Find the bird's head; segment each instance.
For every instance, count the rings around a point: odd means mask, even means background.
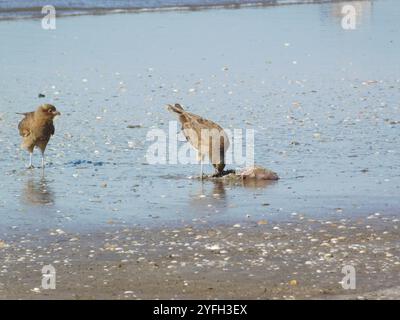
[[[56,110],[56,107],[50,104],[44,104],[40,106],[39,106],[37,110],[37,111],[40,115],[40,116],[52,119],[56,116],[59,115],[61,115],[59,111]]]

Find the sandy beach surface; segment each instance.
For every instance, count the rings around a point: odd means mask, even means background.
[[[205,227],[194,224],[182,228],[168,229],[131,228],[106,230],[101,234],[66,234],[54,229],[45,240],[34,234],[16,236],[8,242],[2,253],[4,259],[0,277],[1,281],[0,298],[55,299],[368,299],[399,299],[399,278],[400,266],[398,238],[399,230],[399,220],[375,215],[364,220],[351,221],[344,219],[329,221],[314,220],[303,216],[295,217],[290,222],[271,224],[264,220],[242,225]],[[56,268],[56,288],[44,290],[39,286],[43,264],[50,264]],[[345,275],[341,270],[346,264],[356,267],[356,290],[344,290],[341,283]]]
[[[43,30],[39,19],[6,20],[0,22],[0,259],[0,299],[86,299],[106,298],[129,299],[171,298],[352,299],[400,298],[399,233],[400,205],[400,176],[399,157],[400,121],[399,8],[396,0],[353,1],[359,13],[356,30],[344,30],[341,26],[341,3],[333,3],[253,8],[115,14],[58,18],[56,30]],[[210,118],[227,128],[255,129],[255,162],[276,172],[281,180],[268,183],[240,184],[193,179],[200,171],[199,165],[150,164],[146,161],[147,133],[152,129],[168,130],[171,117],[164,104],[180,102],[190,111]],[[53,103],[62,114],[55,122],[56,132],[47,149],[47,165],[44,176],[39,169],[27,170],[28,155],[20,147],[17,125],[21,117],[14,113],[31,111],[44,102]],[[41,289],[42,267],[50,264],[56,268],[57,286],[55,290]],[[345,265],[355,266],[357,278],[356,290],[344,290],[341,284]],[[40,166],[40,154],[35,152],[34,164]],[[205,172],[212,173],[212,166],[205,166]]]

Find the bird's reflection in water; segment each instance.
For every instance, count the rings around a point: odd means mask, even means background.
[[[225,199],[226,197],[226,191],[224,183],[221,181],[214,181],[213,184],[212,195],[214,198],[221,199]]]
[[[23,201],[27,204],[34,205],[50,205],[54,203],[54,195],[49,184],[49,181],[45,177],[43,173],[40,178],[36,179],[32,176],[27,179],[23,192],[23,198],[22,196]]]
[[[220,212],[224,211],[229,208],[229,195],[234,196],[238,192],[234,192],[242,188],[249,189],[259,189],[266,188],[276,183],[277,181],[257,179],[245,179],[233,182],[231,181],[215,180],[201,183],[201,188],[190,197],[190,207],[200,212],[207,212],[211,211]]]
[[[201,213],[205,211],[209,211],[224,207],[227,205],[226,198],[226,191],[225,184],[221,181],[212,181],[212,183],[208,183],[202,182],[198,190],[193,193],[190,198],[190,207],[195,210],[199,211]]]
[[[274,185],[277,181],[272,180],[258,179],[243,179],[242,181],[241,179],[240,185],[246,188],[251,188],[256,189],[261,188],[265,188],[269,186]]]

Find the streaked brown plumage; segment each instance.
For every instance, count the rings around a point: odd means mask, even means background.
[[[225,166],[225,156],[226,152],[229,147],[229,139],[222,127],[212,121],[203,118],[195,114],[185,111],[179,103],[174,105],[168,105],[168,110],[177,114],[182,125],[182,130],[187,140],[198,152],[198,159],[201,164],[201,179],[203,176],[203,171],[202,167],[205,156],[208,156],[212,164],[216,170],[216,174],[221,175]]]
[[[53,123],[54,117],[60,114],[53,105],[48,104],[44,104],[39,106],[37,110],[33,112],[19,113],[26,117],[22,120],[21,120],[18,126],[19,132],[22,137],[23,141],[21,147],[27,150],[30,154],[30,159],[29,168],[33,168],[32,163],[32,154],[35,147],[37,147],[41,150],[42,156],[42,166],[44,169],[44,153],[51,136],[55,134],[55,129]]]

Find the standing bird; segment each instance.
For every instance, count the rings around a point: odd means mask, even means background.
[[[177,114],[181,123],[183,132],[188,142],[198,151],[198,159],[201,165],[201,180],[203,177],[203,163],[205,156],[208,156],[212,164],[216,170],[216,174],[213,176],[221,176],[225,167],[225,154],[229,146],[229,140],[227,135],[221,126],[211,121],[189,112],[185,111],[180,104],[171,105],[167,105],[168,110]]]
[[[33,168],[32,161],[32,154],[35,146],[41,150],[42,156],[42,169],[45,165],[44,153],[51,136],[56,132],[53,123],[54,117],[60,114],[53,105],[48,104],[40,105],[35,112],[19,113],[25,116],[18,125],[19,132],[23,140],[21,147],[29,151],[30,155],[29,169]]]

